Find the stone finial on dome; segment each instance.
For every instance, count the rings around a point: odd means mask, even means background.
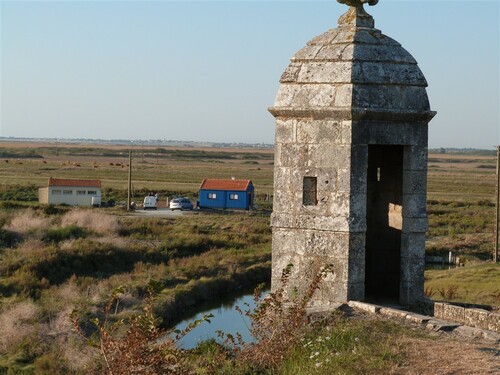
[[[364,3],[368,3],[369,5],[373,6],[377,4],[379,0],[336,0],[340,3],[348,5],[352,7],[362,7]]]
[[[368,3],[371,7],[377,4],[379,0],[337,0],[337,2],[351,6],[345,14],[340,17],[338,21],[339,27],[361,27],[374,28],[374,22],[373,17],[366,12],[363,7],[363,4]]]

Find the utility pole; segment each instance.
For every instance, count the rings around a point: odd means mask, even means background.
[[[496,177],[496,203],[495,226],[495,250],[493,259],[496,264],[498,260],[499,248],[499,233],[500,199],[500,144],[497,147],[497,154]]]
[[[128,187],[127,206],[127,211],[130,211],[131,209],[131,188],[132,170],[132,163],[131,152],[129,149],[129,161],[128,180]]]

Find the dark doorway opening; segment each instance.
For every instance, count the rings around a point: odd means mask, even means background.
[[[365,294],[367,300],[380,301],[399,301],[402,216],[403,151],[403,146],[375,145],[370,145],[368,151],[367,198],[367,216],[365,282]]]

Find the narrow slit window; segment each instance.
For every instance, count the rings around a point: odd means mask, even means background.
[[[381,180],[381,168],[379,167],[377,167],[377,182],[380,182]]]
[[[303,182],[303,205],[306,206],[313,206],[317,205],[318,201],[317,196],[317,177],[304,177]]]

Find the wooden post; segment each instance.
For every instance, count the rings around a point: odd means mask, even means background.
[[[131,209],[131,187],[132,169],[132,163],[131,152],[129,149],[129,161],[128,180],[128,186],[127,205],[127,211],[130,211]]]
[[[499,227],[500,205],[500,144],[497,148],[497,154],[496,177],[496,203],[495,226],[495,250],[493,259],[495,263],[498,262],[499,244]]]

